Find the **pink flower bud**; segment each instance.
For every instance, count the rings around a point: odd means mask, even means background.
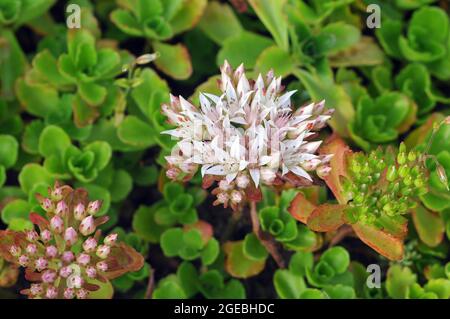
[[[53,286],[49,286],[46,291],[46,298],[51,299],[55,299],[57,297],[58,293],[57,288]]]
[[[47,268],[48,266],[48,262],[45,258],[41,257],[35,261],[35,268],[39,271],[41,271]]]
[[[327,165],[322,165],[317,168],[316,172],[319,177],[322,178],[326,177],[331,171],[331,167]]]
[[[46,229],[42,231],[40,235],[42,241],[46,243],[50,241],[52,236],[50,231]]]
[[[78,235],[74,228],[72,227],[70,227],[66,229],[64,234],[64,238],[66,242],[69,246],[73,245],[77,242],[78,236]]]
[[[260,172],[261,180],[265,183],[270,185],[275,179],[276,178],[276,174],[275,171],[269,168],[265,167],[264,167],[260,169]]]
[[[21,248],[15,245],[12,245],[9,250],[10,254],[14,256],[14,257],[18,257],[21,253]]]
[[[57,255],[58,251],[56,247],[52,245],[51,245],[47,247],[46,248],[46,256],[50,258],[55,258]]]
[[[97,246],[97,240],[95,238],[91,237],[87,239],[86,239],[84,243],[83,244],[83,249],[87,252],[89,253],[94,252]]]
[[[101,206],[101,201],[97,200],[93,201],[88,204],[87,213],[91,215],[95,215],[99,210]]]
[[[18,259],[19,264],[23,267],[27,267],[29,262],[29,257],[25,255],[21,255]]]
[[[51,283],[55,281],[57,274],[52,270],[46,270],[42,275],[42,281],[46,283]]]
[[[218,193],[217,196],[217,202],[223,204],[227,203],[229,199],[229,195],[226,193]]]
[[[57,233],[61,233],[63,231],[64,223],[61,217],[57,215],[56,215],[52,217],[50,221],[50,226],[53,231]]]
[[[70,288],[81,288],[84,283],[84,281],[81,277],[81,276],[75,274],[71,274],[67,279],[67,286]]]
[[[53,211],[54,207],[53,202],[48,198],[44,198],[41,204],[41,206],[46,212],[50,212]]]
[[[31,231],[27,231],[26,233],[26,237],[28,241],[33,242],[39,239],[39,236],[36,231],[32,230]]]
[[[108,256],[110,252],[110,246],[104,245],[100,245],[97,249],[96,254],[98,257],[102,259],[106,259]]]
[[[222,179],[224,180],[220,180],[218,185],[220,189],[224,191],[228,191],[232,189],[233,187],[233,185],[229,183],[226,179]]]
[[[108,266],[106,262],[102,261],[100,263],[99,261],[96,265],[97,270],[102,271],[100,272],[104,272],[108,270]]]
[[[83,266],[87,266],[85,265],[89,264],[90,260],[90,255],[89,255],[85,253],[81,253],[77,258],[77,263]]]
[[[68,214],[69,209],[65,201],[62,201],[58,202],[55,210],[55,214],[58,215],[64,216],[64,215]]]
[[[315,159],[311,159],[303,162],[302,165],[302,166],[305,170],[310,171],[314,170],[323,162],[320,159],[316,158]]]
[[[95,267],[91,266],[90,266],[86,268],[86,273],[89,278],[95,278],[97,273],[97,271]]]
[[[65,266],[60,269],[59,273],[61,277],[66,278],[72,274],[72,269],[70,268],[71,267]]]
[[[37,251],[37,246],[34,244],[28,244],[26,248],[26,252],[30,255],[34,255]]]
[[[88,291],[86,289],[82,288],[80,289],[78,289],[76,293],[76,297],[79,299],[86,299],[88,295]]]
[[[239,188],[246,189],[250,182],[250,180],[247,175],[239,175],[236,179],[236,184]]]
[[[166,176],[171,180],[177,180],[178,177],[181,173],[180,169],[179,169],[175,167],[168,169],[166,172]]]
[[[82,220],[79,227],[79,231],[85,236],[87,236],[91,234],[95,231],[96,227],[95,226],[94,218],[90,215]]]
[[[69,251],[64,251],[66,252],[63,252],[62,256],[62,260],[66,263],[71,263],[75,258],[75,256],[73,252]]]
[[[64,291],[63,295],[65,299],[73,299],[75,297],[75,293],[74,289],[70,288],[66,288]]]
[[[61,200],[63,196],[62,189],[61,187],[55,187],[51,193],[51,197],[56,201],[57,201]]]
[[[105,237],[104,241],[104,245],[105,244],[109,246],[111,246],[115,244],[117,240],[118,236],[116,233],[112,233],[114,234],[109,234],[109,235]]]
[[[79,221],[83,220],[86,216],[85,206],[81,203],[79,203],[75,206],[74,211],[74,218]]]
[[[42,294],[43,292],[43,288],[41,284],[31,284],[30,289],[30,293],[34,296],[38,296]]]
[[[242,201],[243,197],[241,192],[235,190],[231,192],[231,194],[230,199],[233,204],[238,204]]]

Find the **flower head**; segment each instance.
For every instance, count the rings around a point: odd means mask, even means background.
[[[35,213],[30,214],[31,221],[39,227],[39,234],[36,230],[21,232],[8,230],[0,232],[0,257],[26,268],[26,279],[36,283],[21,292],[32,298],[63,298],[70,299],[75,298],[84,299],[89,297],[89,292],[98,288],[94,280],[105,281],[119,276],[129,271],[137,271],[143,266],[143,257],[132,248],[116,241],[117,236],[113,234],[108,235],[104,241],[101,240],[101,231],[96,228],[107,221],[107,217],[94,218],[92,214],[80,220],[79,216],[85,213],[84,207],[89,207],[89,215],[100,207],[100,202],[88,206],[87,193],[80,189],[74,190],[66,186],[57,186],[57,191],[49,189],[49,198],[37,198],[43,203],[49,203],[56,210],[47,211],[47,219]],[[75,244],[80,241],[84,250],[80,251]]]
[[[317,131],[324,127],[333,111],[325,109],[324,101],[310,104],[295,110],[291,107],[290,98],[296,91],[283,92],[281,77],[276,78],[271,71],[265,76],[260,74],[255,81],[247,79],[243,64],[234,71],[226,61],[221,69],[220,88],[222,92],[221,96],[205,93],[200,95],[200,106],[196,107],[182,97],[171,96],[171,103],[163,105],[162,109],[170,124],[176,125],[174,129],[163,132],[177,139],[178,143],[166,159],[169,165],[167,175],[171,179],[190,179],[200,168],[202,176],[212,178],[219,183],[218,202],[227,205],[232,198],[235,202],[240,202],[240,195],[234,191],[240,191],[242,196],[250,189],[257,189],[260,184],[273,185],[295,180],[304,185],[313,183],[312,173],[319,170],[321,177],[328,172],[327,167],[332,155],[318,155],[317,150],[321,144],[321,140],[316,140]]]

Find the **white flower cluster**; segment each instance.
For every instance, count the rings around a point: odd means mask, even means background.
[[[171,96],[171,103],[162,107],[164,113],[176,128],[163,132],[179,140],[169,156],[165,157],[169,164],[167,174],[169,178],[176,179],[182,176],[189,178],[201,167],[202,176],[211,175],[218,181],[224,180],[223,184],[235,184],[238,180],[245,190],[249,183],[241,182],[251,178],[254,187],[258,187],[261,183],[272,185],[276,179],[282,180],[285,175],[293,173],[299,178],[313,181],[309,172],[316,171],[320,177],[326,175],[330,169],[328,165],[331,155],[317,155],[316,152],[321,144],[321,140],[314,140],[318,130],[325,126],[333,111],[324,109],[324,101],[316,104],[312,103],[293,112],[289,98],[296,92],[292,91],[282,94],[281,77],[276,78],[271,71],[264,77],[260,74],[256,81],[247,79],[243,64],[234,71],[226,60],[221,69],[220,89],[224,93],[219,96],[206,93],[200,95],[200,108],[196,107],[182,97]]]

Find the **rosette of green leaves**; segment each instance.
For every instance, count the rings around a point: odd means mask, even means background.
[[[0,76],[1,86],[1,96],[8,99],[12,99],[14,95],[14,84],[17,78],[24,73],[28,64],[25,55],[16,38],[14,31],[24,24],[42,15],[54,4],[55,0],[5,0],[0,2],[0,39],[3,44],[0,48],[0,63],[2,70]]]
[[[282,243],[286,249],[293,250],[311,250],[318,244],[318,236],[304,225],[297,223],[295,219],[288,213],[288,208],[293,198],[297,195],[298,191],[293,189],[283,191],[277,202],[273,192],[264,186],[262,189],[264,196],[263,202],[258,206],[263,207],[260,211],[259,216],[262,229],[272,235],[278,241]],[[261,259],[266,256],[266,249],[262,246],[257,238],[253,234],[249,234],[245,237],[244,244],[244,254],[250,258],[256,260]]]
[[[327,249],[321,256],[318,262],[314,265],[314,258],[312,253],[308,252],[298,252],[291,257],[288,269],[280,269],[276,271],[273,279],[276,292],[280,298],[286,299],[322,299],[326,298],[339,299],[344,299],[355,298],[355,292],[353,288],[353,275],[348,269],[350,261],[348,252],[342,247],[337,246]]]
[[[190,261],[199,258],[201,259],[203,265],[210,265],[215,261],[219,253],[219,243],[215,238],[210,235],[205,236],[201,229],[194,227],[190,228],[171,228],[165,231],[161,236],[160,245],[166,257],[179,257],[185,260]]]
[[[136,284],[145,280],[149,276],[151,269],[149,264],[145,262],[144,266],[139,270],[135,272],[130,272],[113,280],[112,283],[117,291],[124,293],[130,290]],[[139,253],[144,256],[146,256],[148,252],[148,243],[143,240],[133,232],[126,233],[122,228],[116,227],[110,233],[118,233],[118,240],[124,242],[128,245],[133,248]]]
[[[160,205],[155,213],[155,220],[158,224],[166,226],[172,226],[176,224],[192,224],[198,221],[196,206],[198,206],[205,198],[205,194],[203,191],[196,188],[189,188],[187,189],[178,183],[168,183],[164,185],[163,194],[163,204]]]
[[[428,167],[430,171],[429,182],[429,192],[426,194],[421,196],[421,199],[424,205],[431,210],[440,212],[450,208],[450,193],[448,189],[450,186],[450,182],[447,178],[447,186],[442,179],[442,173],[440,174],[434,161],[428,160]],[[429,154],[434,155],[444,171],[446,176],[450,176],[450,125],[441,125],[436,133],[429,149]],[[429,140],[426,138],[425,142]]]
[[[195,297],[198,293],[209,299],[217,298],[228,299],[244,299],[246,295],[244,287],[240,281],[236,279],[231,279],[225,280],[225,276],[219,270],[209,270],[205,272],[199,273],[194,265],[188,262],[182,262],[178,268],[176,273],[168,276],[160,280],[157,285],[153,294],[153,298],[158,299],[183,299]]]
[[[117,3],[120,7],[111,13],[111,20],[121,31],[132,36],[139,37],[144,37],[149,39],[154,50],[160,52],[161,56],[155,63],[158,68],[165,73],[176,79],[186,79],[192,74],[192,67],[188,51],[182,44],[173,45],[160,42],[172,38],[176,35],[193,27],[201,16],[206,5],[206,0],[183,1],[177,0],[118,0]],[[175,59],[178,63],[172,63]]]
[[[163,190],[163,199],[151,206],[142,206],[133,214],[133,229],[140,237],[150,242],[155,243],[159,242],[161,234],[176,224],[193,225],[199,221],[196,207],[201,204],[206,197],[205,191],[197,187],[186,188],[177,183],[165,183]]]
[[[410,63],[403,68],[395,77],[394,82],[392,79],[393,77],[391,68],[383,65],[375,67],[371,72],[372,85],[379,94],[383,94],[395,89],[400,91],[405,94],[413,100],[417,106],[417,115],[420,117],[425,115],[435,107],[437,103],[450,104],[450,98],[446,98],[435,86],[432,81],[429,71],[423,64],[417,63]]]
[[[386,53],[395,58],[400,59],[405,59],[409,61],[425,63],[432,74],[442,80],[446,80],[450,78],[450,47],[449,24],[449,18],[445,11],[438,7],[425,6],[414,12],[406,28],[406,35],[403,34],[403,23],[398,20],[387,20],[383,22],[383,27],[376,30],[376,34]]]
[[[267,232],[271,234],[277,241],[282,242],[287,242],[291,241],[295,239],[297,235],[297,227],[295,219],[289,214],[285,212],[281,211],[279,207],[272,206],[263,208],[259,213],[259,217],[262,229]]]
[[[424,286],[419,285],[417,276],[410,268],[399,265],[394,265],[389,268],[385,285],[388,296],[395,299],[446,299],[450,298],[450,282],[449,278],[445,273],[440,276],[434,278],[430,278]]]
[[[399,134],[407,130],[415,122],[416,106],[408,97],[398,92],[388,92],[374,99],[367,95],[359,99],[354,120],[349,126],[349,130],[354,141],[361,147],[366,150],[370,149],[372,144],[378,144],[387,143],[396,140]]]
[[[3,0],[0,4],[0,28],[12,28],[14,29],[35,18],[45,13],[53,4],[56,0]]]
[[[102,123],[98,133],[110,142],[114,149],[125,151],[142,150],[157,144],[163,149],[169,151],[174,143],[168,135],[160,134],[161,131],[166,130],[170,127],[166,122],[166,119],[161,112],[161,104],[169,102],[169,88],[166,82],[159,77],[156,72],[148,68],[137,74],[135,78],[139,84],[131,89],[130,95],[132,107],[128,108],[128,115],[121,120],[118,125],[106,121]],[[122,86],[121,79],[116,82],[116,84]],[[112,133],[113,137],[106,133]]]
[[[98,177],[100,172],[107,166],[111,158],[112,153],[111,148],[108,143],[100,141],[90,143],[80,148],[72,145],[70,137],[59,127],[50,125],[43,130],[39,138],[39,149],[40,155],[44,157],[44,166],[48,172],[62,179],[74,178],[83,183],[88,183],[93,181]]]
[[[125,103],[123,93],[113,85],[115,77],[121,73],[122,59],[119,53],[110,48],[97,48],[95,37],[86,29],[74,29],[67,32],[67,52],[55,57],[49,50],[43,50],[36,55],[33,61],[33,66],[23,79],[19,80],[16,87],[18,98],[29,113],[53,122],[60,117],[73,117],[74,121],[78,127],[83,127],[93,123],[100,116],[110,115],[119,105]],[[63,112],[67,107],[61,107],[62,104],[68,104],[69,110]]]

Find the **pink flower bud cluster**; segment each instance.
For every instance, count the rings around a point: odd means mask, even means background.
[[[13,244],[9,246],[9,253],[15,258],[17,263],[26,269],[27,276],[31,276],[33,283],[30,288],[22,291],[31,298],[61,298],[70,299],[74,298],[83,299],[88,297],[91,286],[90,282],[95,279],[101,279],[103,274],[109,269],[111,260],[110,256],[112,248],[116,246],[117,234],[111,234],[100,240],[101,232],[96,228],[108,219],[103,217],[95,218],[94,216],[99,210],[101,205],[100,201],[92,201],[85,205],[84,201],[74,202],[75,196],[64,196],[62,189],[55,187],[50,193],[49,198],[40,198],[41,207],[47,212],[48,220],[34,213],[33,214],[40,231],[31,230],[24,232],[20,244]]]

